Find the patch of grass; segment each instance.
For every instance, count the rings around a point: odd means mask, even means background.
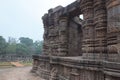
[[[9,62],[0,62],[0,68],[10,68],[14,66]]]

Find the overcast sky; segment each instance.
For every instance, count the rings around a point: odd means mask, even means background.
[[[36,40],[43,40],[43,26],[41,18],[44,14],[45,13],[49,10],[47,9],[53,8],[59,5],[65,6],[71,3],[72,2],[76,1],[74,0],[0,0],[0,36],[2,36],[7,39],[8,37],[12,37],[18,39],[16,38],[23,37],[27,37],[31,38],[35,41]]]

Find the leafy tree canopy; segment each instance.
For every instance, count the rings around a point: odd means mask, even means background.
[[[29,38],[21,37],[19,39],[21,44],[24,44],[28,46],[32,46],[33,44],[33,40]]]
[[[42,49],[43,41],[37,41],[33,42],[33,40],[29,38],[25,37],[20,37],[19,40],[19,43],[18,40],[14,39],[16,38],[9,37],[8,39],[8,42],[6,42],[6,41],[1,35],[0,38],[0,55],[6,54],[6,55],[10,54],[8,55],[26,55],[41,54],[42,53]]]
[[[5,40],[1,35],[0,37],[0,54],[4,54],[5,52],[6,47],[7,45]]]

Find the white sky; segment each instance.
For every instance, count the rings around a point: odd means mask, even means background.
[[[41,18],[44,14],[45,13],[49,10],[47,9],[53,8],[59,5],[65,6],[75,1],[76,0],[0,0],[0,36],[2,36],[7,39],[9,37],[17,38],[22,37],[28,37],[33,39],[34,40],[41,40],[43,39],[42,35],[43,37],[43,26]]]

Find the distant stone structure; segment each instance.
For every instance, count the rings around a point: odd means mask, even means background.
[[[23,55],[25,56],[21,55],[22,56],[18,55],[20,56],[16,55],[11,55],[7,54],[9,55],[0,55],[0,62],[14,62],[19,61],[28,62],[32,62],[32,56],[27,56]]]
[[[50,9],[47,14],[46,14],[42,17],[45,31],[44,33],[44,37],[43,54],[38,56],[39,55],[34,55],[33,58],[34,62],[32,71],[36,73],[41,77],[47,80],[120,80],[120,0],[78,0],[65,7],[59,6],[53,9]],[[83,19],[80,18],[80,15],[83,15]]]

